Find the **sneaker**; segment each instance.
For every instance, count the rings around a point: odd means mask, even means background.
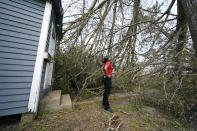
[[[114,111],[110,108],[106,109],[104,110],[111,112],[109,113],[114,113]]]

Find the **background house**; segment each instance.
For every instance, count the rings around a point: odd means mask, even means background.
[[[61,4],[61,0],[1,0],[0,3],[0,70],[0,116],[10,115],[15,114],[20,114],[28,112],[36,112],[37,110],[39,100],[47,91],[51,89],[53,67],[53,63],[47,60],[49,56],[53,57],[55,50],[55,45],[61,40],[62,36],[62,22],[63,12]]]

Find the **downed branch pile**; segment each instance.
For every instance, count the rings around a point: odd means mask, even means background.
[[[123,124],[123,122],[122,122],[117,114],[115,114],[110,118],[109,119],[109,123],[108,127],[106,131],[120,131]]]

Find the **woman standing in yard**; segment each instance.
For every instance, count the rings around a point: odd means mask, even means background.
[[[113,66],[110,64],[111,58],[107,56],[105,56],[103,60],[104,65],[103,66],[102,70],[103,74],[104,88],[103,103],[104,109],[112,113],[113,113],[113,111],[110,107],[108,99],[109,97],[112,85],[112,81],[111,80],[112,76]]]

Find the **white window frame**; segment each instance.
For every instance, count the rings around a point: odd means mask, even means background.
[[[52,80],[52,75],[53,70],[54,66],[54,62],[53,61],[51,62],[47,62],[46,65],[46,70],[44,80],[44,84],[43,89],[49,88],[50,85],[51,87],[52,82],[51,84]],[[48,49],[47,54],[50,54],[51,58],[54,59],[55,50],[56,40],[57,39],[53,36],[54,34],[52,33],[55,33],[55,29],[54,22],[52,22],[52,24],[50,36],[49,45]],[[54,46],[54,52],[52,55],[51,53],[53,52],[50,52],[50,49],[53,48]],[[52,72],[48,72],[51,71],[49,70],[47,69],[51,67],[48,66],[52,66],[52,71],[51,69]],[[54,41],[55,43],[53,43]],[[48,74],[50,73],[50,75]]]

